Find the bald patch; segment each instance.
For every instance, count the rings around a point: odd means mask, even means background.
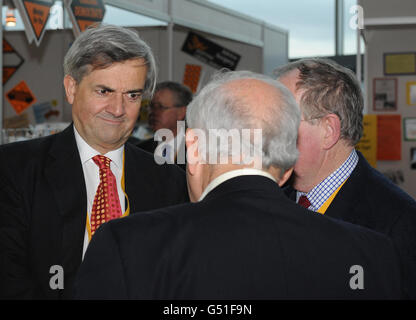
[[[279,92],[277,88],[263,81],[256,79],[238,79],[228,83],[224,85],[224,89],[228,91],[232,95],[238,97],[244,104],[250,108],[255,108],[255,115],[262,118],[267,115],[270,107],[275,107],[280,100],[280,96]]]

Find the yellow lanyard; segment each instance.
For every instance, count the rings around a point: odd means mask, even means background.
[[[122,173],[121,184],[122,190],[124,194],[127,201],[127,207],[122,217],[125,217],[129,215],[130,211],[130,209],[128,197],[125,191],[125,172],[124,168],[125,160],[125,153],[123,149],[123,162]],[[91,239],[91,230],[88,212],[87,211],[86,220],[86,225],[88,234],[89,242]]]
[[[325,214],[326,211],[330,205],[341,188],[345,182],[346,182],[348,178],[333,192],[333,193],[317,211],[317,212],[321,214]]]

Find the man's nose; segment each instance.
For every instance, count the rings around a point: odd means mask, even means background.
[[[118,117],[122,116],[125,112],[124,99],[123,94],[114,94],[106,110],[108,112],[112,114],[113,116]]]

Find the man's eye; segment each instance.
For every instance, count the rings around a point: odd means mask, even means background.
[[[110,92],[106,89],[98,89],[97,92],[99,95],[106,95]]]
[[[140,98],[142,96],[138,93],[128,93],[127,95],[130,100],[136,100]]]

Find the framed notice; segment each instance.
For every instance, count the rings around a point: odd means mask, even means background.
[[[405,53],[384,53],[384,75],[407,75],[416,74],[416,52],[410,52]]]
[[[393,111],[397,110],[397,78],[375,78],[373,81],[373,107],[374,111]]]
[[[416,141],[416,118],[414,117],[408,117],[403,119],[403,128],[404,140],[409,141]]]
[[[406,85],[407,99],[407,104],[410,106],[416,106],[416,82],[414,81],[412,82],[407,82]]]

